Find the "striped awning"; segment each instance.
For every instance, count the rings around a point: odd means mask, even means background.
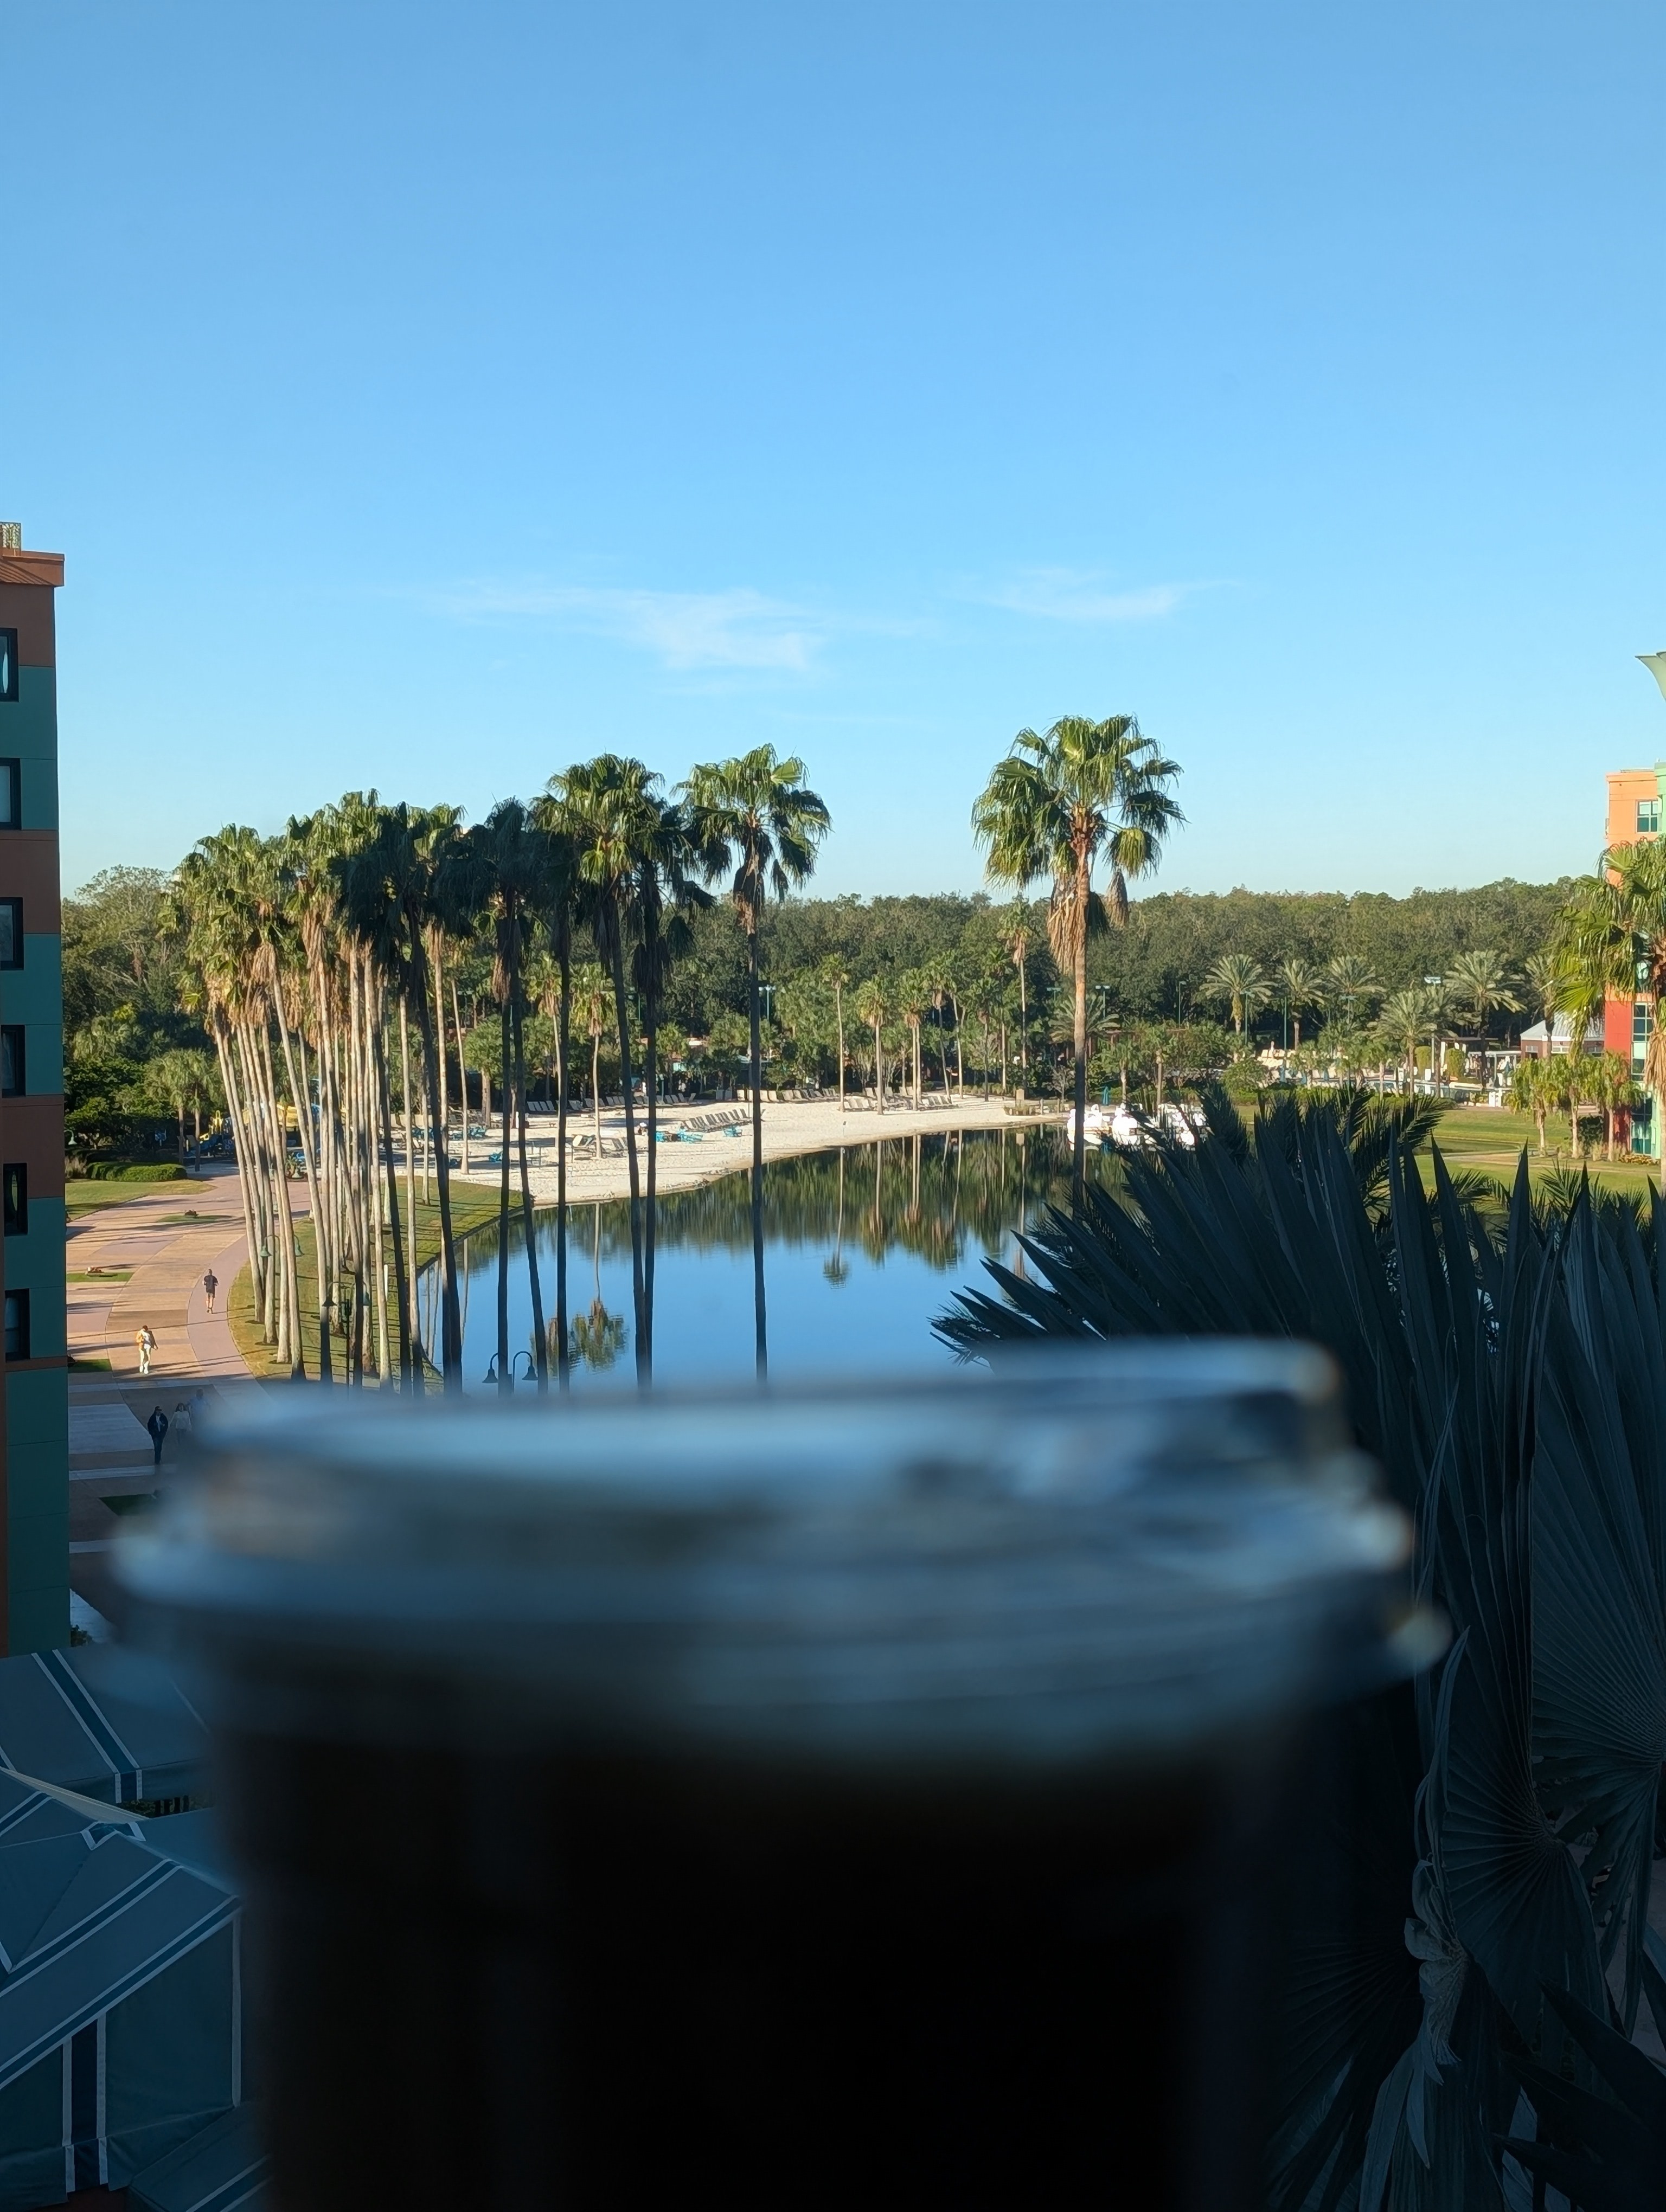
[[[149,1849],[123,1826],[112,1822],[0,1851],[0,2090],[232,1921],[240,1909],[236,1897],[204,1875]]]
[[[158,1664],[115,1646],[90,1644],[0,1660],[0,1766],[110,1803],[187,1796],[201,1788],[208,1749],[203,1722],[170,1675]]]
[[[177,2149],[136,2174],[129,2185],[129,2212],[265,2212],[271,2204],[269,2159],[261,2148],[257,2114],[246,2105],[222,2117]]]

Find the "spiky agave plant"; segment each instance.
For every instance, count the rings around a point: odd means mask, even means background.
[[[996,1358],[1016,1342],[1146,1334],[1298,1334],[1327,1345],[1342,1368],[1358,1435],[1417,1524],[1414,1583],[1452,1622],[1450,1653],[1417,1683],[1335,1719],[1330,1802],[1341,1833],[1292,1832],[1281,2093],[1270,2129],[1268,2203],[1280,2212],[1430,2212],[1503,2202],[1503,2141],[1517,2107],[1521,2054],[1557,2079],[1586,2063],[1568,2037],[1568,2002],[1601,2014],[1611,1978],[1626,2033],[1638,2008],[1666,1711],[1666,1294],[1656,1267],[1660,1211],[1596,1205],[1584,1184],[1564,1206],[1534,1207],[1523,1158],[1501,1221],[1488,1220],[1431,1149],[1427,1185],[1413,1155],[1416,1124],[1388,1129],[1380,1188],[1361,1109],[1337,1100],[1243,1123],[1212,1106],[1212,1139],[1194,1152],[1131,1158],[1122,1190],[1026,1241],[1031,1278],[994,1269],[1004,1297],[968,1291],[939,1328],[961,1351]]]

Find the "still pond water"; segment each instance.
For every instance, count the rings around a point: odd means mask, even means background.
[[[925,1133],[769,1164],[764,1171],[766,1301],[771,1375],[905,1370],[949,1363],[952,1357],[930,1328],[961,1286],[989,1286],[982,1263],[986,1255],[1013,1262],[1015,1235],[1068,1195],[1068,1156],[1059,1132],[1047,1128]],[[755,1365],[749,1176],[743,1172],[659,1201],[654,1322],[656,1381],[750,1380]],[[571,1208],[569,1235],[569,1333],[575,1389],[629,1387],[635,1382],[629,1208],[623,1200]],[[465,1387],[483,1388],[496,1348],[497,1234],[495,1226],[471,1234],[464,1249]],[[518,1374],[528,1374],[533,1325],[523,1232],[518,1218],[511,1228],[509,1346]],[[557,1230],[552,1209],[535,1216],[545,1319],[554,1314]],[[435,1284],[431,1268],[423,1279],[423,1334],[433,1347]]]

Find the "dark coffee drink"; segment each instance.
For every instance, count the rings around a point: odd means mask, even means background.
[[[279,2202],[287,2208],[611,2206],[709,2195],[731,2206],[1249,2206],[1264,2133],[1266,1854],[1288,1756],[1317,1704],[1384,1679],[1400,1662],[1391,1619],[1406,1534],[1338,1441],[1329,1369],[1307,1352],[1223,1345],[1152,1348],[851,1396],[816,1393],[295,1422],[212,1441],[209,1482],[126,1565],[151,1621],[205,1659],[228,1820],[247,1886]]]

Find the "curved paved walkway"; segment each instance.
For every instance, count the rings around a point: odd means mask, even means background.
[[[108,1358],[113,1375],[137,1377],[138,1356],[134,1337],[147,1322],[158,1340],[152,1371],[161,1378],[248,1377],[251,1371],[236,1348],[222,1309],[246,1252],[236,1171],[228,1166],[90,1213],[70,1224],[67,1237],[69,1348],[72,1358]],[[210,1317],[201,1278],[211,1269],[218,1279],[220,1311]],[[304,1187],[290,1194],[295,1212],[306,1212]]]

